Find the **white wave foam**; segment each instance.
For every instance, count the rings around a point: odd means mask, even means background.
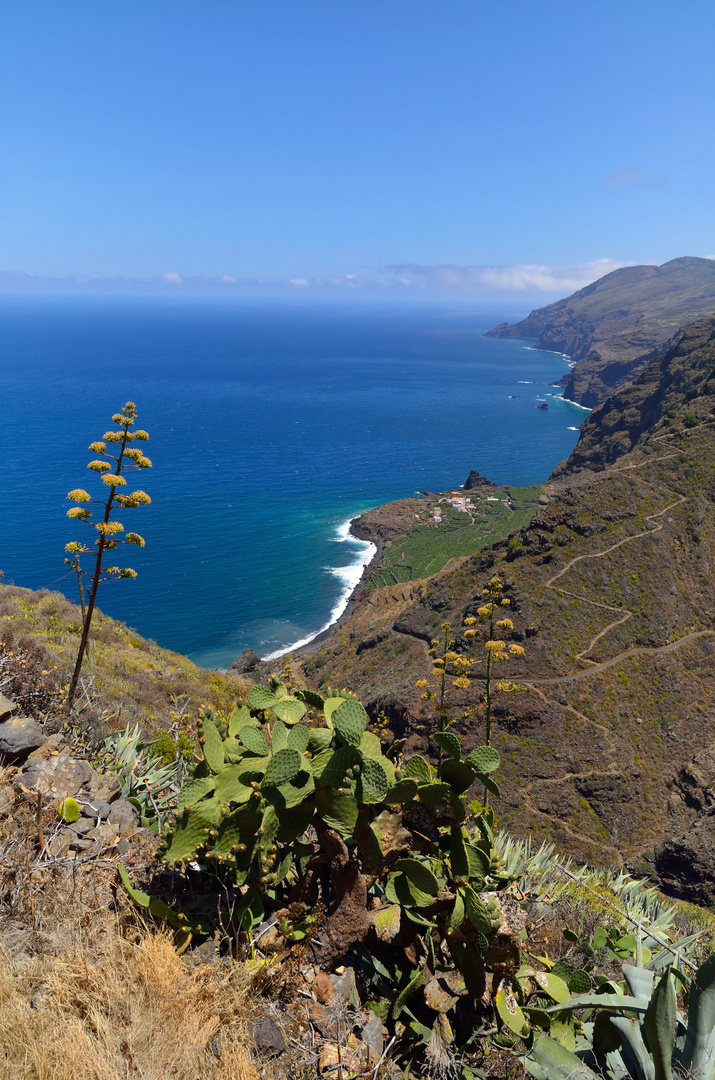
[[[342,567],[326,567],[325,569],[343,582],[343,588],[330,613],[328,621],[318,629],[305,637],[261,658],[265,660],[273,660],[308,644],[332,626],[342,615],[346,609],[351,595],[359,583],[365,568],[377,552],[376,544],[361,540],[350,533],[350,527],[354,518],[350,518],[337,528],[335,537],[329,538],[335,542],[349,542],[358,548],[356,562]]]
[[[575,426],[568,426],[567,430],[575,431],[579,431],[581,430],[579,427]]]

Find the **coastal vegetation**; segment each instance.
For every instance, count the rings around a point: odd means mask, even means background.
[[[475,554],[527,524],[537,510],[541,486],[522,488],[510,487],[500,488],[494,487],[485,492],[450,492],[399,501],[400,518],[406,530],[387,542],[378,562],[372,567],[365,587],[369,589],[404,583],[432,576],[442,570],[449,561]],[[395,504],[388,504],[360,516],[358,528],[360,534],[379,535],[380,520],[389,518]],[[454,502],[462,504],[460,509],[455,507]]]

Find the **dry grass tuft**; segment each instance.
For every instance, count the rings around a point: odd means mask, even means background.
[[[188,966],[176,953],[169,935],[141,931],[133,942],[111,932],[100,939],[78,934],[54,955],[23,957],[0,956],[0,1079],[10,1080],[126,1080],[130,1077],[152,1080],[253,1080],[258,1076],[251,1060],[245,1026],[250,1007],[249,981],[242,964]]]

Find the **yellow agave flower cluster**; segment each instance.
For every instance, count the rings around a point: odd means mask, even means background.
[[[131,442],[148,440],[149,436],[145,430],[131,430],[136,418],[136,405],[132,402],[127,402],[123,409],[112,418],[118,429],[105,432],[103,439],[90,444],[89,449],[95,454],[102,455],[104,459],[97,458],[88,463],[87,469],[100,475],[103,483],[110,489],[106,501],[92,498],[89,492],[81,488],[72,489],[66,497],[77,505],[66,511],[69,518],[91,523],[100,535],[95,542],[103,550],[117,547],[118,543],[146,546],[144,539],[137,532],[130,532],[121,540],[114,539],[125,531],[122,522],[109,520],[113,502],[124,509],[149,504],[152,500],[144,490],[136,490],[125,494],[117,490],[128,485],[123,472],[129,468],[147,469],[152,467],[152,462],[140,449],[131,446]],[[103,572],[114,577],[136,577],[136,572],[130,568],[106,567]],[[76,557],[90,550],[83,544],[72,542],[66,545],[65,550]],[[103,508],[103,521],[92,521],[92,512],[83,504],[95,503]],[[107,443],[117,447],[118,453],[114,454],[107,451]]]
[[[496,636],[495,631],[510,632],[515,628],[511,618],[495,618],[501,608],[509,607],[511,602],[508,598],[499,596],[504,586],[498,576],[494,576],[483,590],[482,594],[488,601],[477,609],[477,616],[469,615],[463,621],[462,637],[468,641],[472,641],[480,636],[479,622],[489,624],[490,637],[484,642],[487,664],[487,678],[491,679],[491,663],[505,661],[513,657],[526,655],[522,645],[507,642],[500,636]],[[450,623],[444,623],[441,628],[445,636],[443,641],[433,638],[428,654],[432,658],[433,676],[444,689],[467,690],[472,682],[466,674],[476,661],[454,651],[454,640],[450,636],[452,632]],[[421,679],[414,685],[419,689],[424,690],[423,699],[433,699],[434,695],[429,689],[429,680]],[[507,691],[514,688],[510,683],[502,680],[493,684],[494,690]],[[455,674],[450,687],[445,684],[449,666]],[[442,656],[437,656],[437,650],[441,644],[444,650]]]

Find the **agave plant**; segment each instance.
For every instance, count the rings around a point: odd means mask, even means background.
[[[184,780],[184,764],[182,759],[166,764],[152,752],[152,744],[143,741],[138,724],[132,728],[129,724],[123,732],[113,732],[104,741],[100,762],[103,769],[115,772],[122,782],[122,797],[133,803],[139,809],[144,824],[161,831],[163,823],[170,811],[174,808]]]
[[[574,1077],[589,1080],[605,1077],[612,1080],[671,1080],[676,1074],[697,1080],[715,1080],[715,955],[711,955],[688,979],[674,964],[667,964],[659,978],[652,969],[636,965],[623,965],[624,985],[612,983],[602,985],[597,992],[571,998],[567,1003],[551,1006],[545,1011],[550,1014],[585,1009],[581,1035],[572,1049],[547,1035],[538,1036],[524,1064],[535,1080],[569,1080]],[[678,1009],[678,982],[687,992],[687,1015]]]

